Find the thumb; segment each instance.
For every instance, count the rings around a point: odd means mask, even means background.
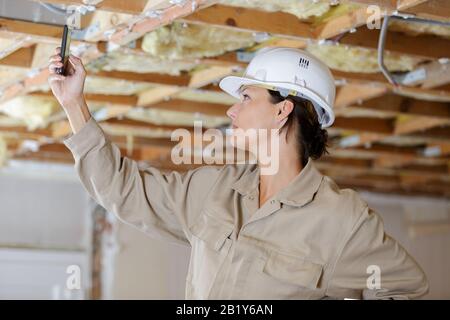
[[[71,55],[69,57],[69,63],[72,65],[73,69],[77,72],[83,72],[85,71],[84,66],[80,58],[79,58],[75,56]]]
[[[81,59],[72,54],[69,55],[69,60],[73,62],[76,65],[81,65],[82,63]]]

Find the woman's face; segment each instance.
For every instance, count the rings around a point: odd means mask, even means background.
[[[240,137],[245,136],[246,140],[245,146],[241,146],[235,145],[235,140],[231,140],[235,147],[248,150],[248,142],[254,142],[254,136],[250,135],[251,132],[256,132],[253,130],[258,130],[259,133],[265,131],[270,137],[270,131],[273,129],[280,129],[280,123],[289,113],[292,109],[288,110],[288,112],[283,111],[285,103],[281,102],[277,104],[273,104],[270,100],[270,95],[267,89],[254,86],[242,86],[240,92],[240,101],[229,108],[227,112],[228,117],[230,117],[233,130],[232,137]]]
[[[240,95],[240,101],[235,104],[228,109],[227,114],[231,119],[233,129],[241,129],[245,130],[252,129],[271,129],[276,128],[276,123],[275,119],[277,114],[277,109],[275,105],[269,101],[270,95],[266,89],[253,86],[246,86],[241,88]]]

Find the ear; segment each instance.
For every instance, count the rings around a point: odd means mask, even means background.
[[[292,101],[288,100],[285,100],[280,102],[275,106],[277,106],[278,112],[276,117],[276,121],[283,124],[287,121],[289,114],[293,111],[294,107],[294,105]]]

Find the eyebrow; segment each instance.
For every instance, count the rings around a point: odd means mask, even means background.
[[[240,94],[244,93],[242,92],[248,89],[248,87],[241,87],[238,91],[239,95]]]

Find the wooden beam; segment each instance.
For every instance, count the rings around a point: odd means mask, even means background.
[[[156,18],[151,15],[148,16],[133,22],[129,25],[120,28],[111,36],[110,41],[116,44],[124,45],[130,42],[141,38],[144,34],[170,23],[177,19],[184,17],[193,13],[214,3],[214,0],[186,0],[183,6],[174,5],[166,9],[155,12]]]
[[[336,117],[333,127],[350,130],[369,132],[389,134],[393,132],[394,127],[393,120],[389,119],[376,118],[358,117]]]
[[[187,15],[198,9],[211,4],[213,0],[188,0],[184,6],[174,5],[166,9],[160,11],[160,15],[161,19],[155,19],[151,17],[146,17],[132,24],[131,27],[126,26],[122,28],[117,28],[117,32],[110,38],[115,43],[125,44],[140,37],[145,34],[180,17]],[[62,28],[58,27],[29,23],[19,22],[14,20],[0,19],[0,36],[17,36],[17,32],[23,34],[27,34],[28,29],[37,36],[45,36],[47,41],[50,37],[49,43],[60,43]],[[10,86],[4,89],[0,101],[5,101],[13,98],[18,95],[23,94],[29,91],[30,87],[41,85],[47,81],[48,75],[48,71],[44,68],[38,74]],[[99,46],[86,43],[86,46],[79,53],[82,57],[85,64],[105,54],[98,50]],[[148,96],[143,100],[151,100]]]
[[[389,113],[409,115],[417,115],[433,117],[450,119],[450,102],[441,102],[421,100],[400,96],[390,93],[379,97],[375,97],[362,102],[361,104],[352,104],[350,109],[361,109],[381,111]]]
[[[162,101],[148,106],[149,108],[153,108],[165,110],[170,111],[185,112],[198,113],[213,116],[225,116],[227,109],[228,111],[229,106],[221,104],[191,101],[178,99],[171,99],[167,101]]]
[[[361,4],[368,5],[376,5],[380,7],[380,8],[397,9],[397,0],[350,0],[346,2]]]
[[[63,28],[59,26],[50,25],[10,19],[4,18],[0,18],[0,35],[8,38],[8,34],[24,34],[29,36],[34,37],[57,40],[57,39],[61,39]]]
[[[174,76],[165,74],[157,73],[143,73],[120,71],[101,71],[97,72],[88,74],[94,76],[110,78],[130,81],[145,82],[156,84],[166,85],[187,86],[192,78],[187,74],[182,74],[178,76]]]
[[[361,103],[366,100],[383,95],[387,92],[387,88],[383,86],[379,86],[358,84],[350,84],[337,88],[335,103],[335,108],[341,108],[352,105]]]
[[[30,68],[32,64],[35,50],[35,45],[30,45],[32,46],[21,48],[10,54],[4,58],[0,60],[0,65],[9,66],[13,66],[26,68]]]
[[[450,125],[450,119],[429,117],[425,116],[399,116],[396,122],[394,132],[395,135],[404,134],[408,134],[414,132],[420,131],[424,131],[430,128],[442,126]]]
[[[385,44],[385,51],[394,52],[401,54],[426,57],[431,59],[450,58],[450,51],[449,40],[433,35],[422,34],[415,36],[410,36],[400,32],[388,31]],[[338,40],[339,44],[364,47],[371,49],[377,49],[380,30],[376,29],[369,29],[364,25],[357,29],[356,32],[350,33],[346,33]]]
[[[216,5],[203,9],[183,18],[182,20],[190,23],[214,25],[218,26],[229,27],[233,29],[241,30],[267,32],[276,35],[292,36],[302,38],[315,38],[310,25],[300,20],[295,16],[291,14],[282,12],[269,12],[245,8],[240,8],[229,6],[219,5]]]
[[[430,0],[349,0],[348,2],[363,4],[370,5],[376,5],[383,9],[383,8],[390,9],[399,9],[404,10],[413,7],[417,6]]]
[[[435,20],[450,21],[450,2],[447,0],[431,0],[427,1],[423,1],[419,4],[408,8],[403,8],[403,12],[416,15],[420,17]]]
[[[133,95],[133,96],[118,95],[90,94],[83,94],[88,102],[101,102],[113,104],[119,104],[123,105],[136,106],[137,104],[138,97]],[[37,91],[39,92],[34,92],[27,94],[30,96],[50,98],[55,98],[51,92],[47,92]]]
[[[373,14],[371,11],[367,10],[367,6],[362,6],[362,7],[351,11],[347,13],[334,18],[330,21],[324,23],[318,26],[316,26],[314,30],[315,38],[320,39],[330,39],[335,37],[348,31],[353,30],[366,24],[369,19]],[[393,9],[383,8],[382,15],[385,15],[386,10],[392,11]]]
[[[143,11],[149,0],[104,0],[97,5],[96,4],[97,9],[121,13],[125,13],[137,15]],[[84,0],[45,0],[46,3],[56,4],[73,5],[85,5]],[[41,1],[39,0],[31,0],[34,1]]]
[[[448,125],[443,125],[445,126],[441,126],[428,129],[424,131],[423,131],[414,132],[407,134],[412,137],[416,137],[434,139],[434,142],[446,142],[450,141],[450,126]]]

